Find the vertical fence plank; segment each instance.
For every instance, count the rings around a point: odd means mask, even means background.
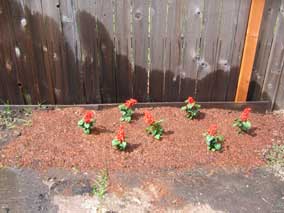
[[[252,0],[247,30],[243,54],[238,83],[236,95],[235,100],[235,102],[239,102],[246,101],[247,99],[248,92],[251,75],[255,58],[256,49],[262,17],[265,4],[265,0]]]
[[[0,71],[3,72],[2,75],[5,79],[1,80],[5,82],[7,94],[9,103],[15,104],[18,103],[23,104],[24,100],[22,94],[20,82],[21,80],[18,68],[19,66],[18,62],[16,59],[15,50],[16,42],[14,37],[14,33],[12,23],[10,20],[12,19],[12,15],[9,6],[9,1],[1,0],[0,3],[1,12],[0,25],[0,29],[5,30],[1,33],[0,42],[0,48],[2,60],[2,66],[4,69]],[[5,102],[8,100],[2,100]]]
[[[34,63],[35,63],[34,67],[37,73],[37,81],[40,93],[40,97],[37,103],[54,103],[54,95],[52,83],[49,82],[47,71],[45,67],[43,55],[43,49],[45,38],[42,11],[42,6],[41,1],[35,0],[24,0],[25,11],[25,15],[27,26],[28,26],[26,30],[29,30],[29,38],[32,43],[32,48],[28,51],[32,50],[34,55],[32,55]]]
[[[129,0],[124,1],[116,0],[115,3],[115,22],[116,38],[115,42],[116,52],[117,87],[117,94],[118,102],[122,102],[127,99],[133,96],[133,68],[131,65],[131,60],[133,60],[131,56],[132,51],[131,42],[132,38],[131,31],[131,1]]]
[[[199,47],[201,30],[202,26],[202,17],[203,1],[197,0],[187,1],[185,7],[188,8],[185,14],[184,43],[185,48],[184,57],[184,61],[183,65],[184,67],[183,72],[181,75],[181,100],[185,100],[189,96],[196,97],[196,83],[197,71],[198,67],[197,60],[200,56],[200,49]]]
[[[203,29],[201,47],[201,59],[199,62],[198,78],[197,93],[197,99],[200,101],[210,100],[212,91],[214,89],[214,81],[216,78],[215,67],[216,69],[216,60],[218,57],[220,50],[221,43],[218,39],[220,28],[220,20],[221,0],[212,1],[208,0],[204,0],[203,23]]]
[[[259,100],[260,98],[264,80],[266,73],[268,62],[269,57],[271,50],[273,39],[276,20],[278,16],[278,11],[281,5],[281,1],[267,0],[265,5],[262,24],[261,23],[260,36],[258,42],[257,52],[256,54],[254,66],[250,84],[250,87],[248,99],[251,100]]]
[[[116,89],[116,75],[114,63],[114,44],[113,37],[114,39],[113,30],[113,7],[112,0],[101,0],[96,2],[96,8],[95,8],[97,15],[98,21],[97,26],[99,34],[99,51],[101,62],[101,81],[102,79],[101,93],[103,102],[116,102],[116,96],[117,98]]]
[[[272,100],[273,105],[277,97],[277,90],[280,91],[280,95],[284,93],[279,90],[278,89],[281,78],[281,75],[283,71],[284,61],[284,39],[283,35],[284,31],[284,14],[283,10],[284,6],[284,0],[282,0],[278,12],[278,16],[276,20],[276,24],[275,24],[273,41],[267,67],[266,75],[264,81],[262,91],[261,98],[265,100],[268,99]]]
[[[150,25],[151,29],[151,37],[150,42],[151,60],[150,83],[150,97],[151,101],[162,101],[163,99],[164,76],[165,74],[163,70],[164,56],[164,46],[167,41],[166,34],[168,29],[167,22],[167,1],[152,0],[151,5],[151,21]]]
[[[219,19],[220,17],[219,26],[219,31],[217,40],[219,46],[216,48],[219,48],[216,54],[214,76],[212,89],[211,96],[211,100],[218,101],[224,101],[226,98],[226,92],[229,82],[229,76],[231,69],[232,47],[235,40],[236,31],[236,27],[235,23],[237,22],[238,12],[240,1],[236,0],[222,0],[220,3],[220,10]]]
[[[44,56],[46,67],[49,77],[52,82],[54,88],[54,92],[55,98],[56,103],[64,103],[67,96],[66,94],[66,90],[67,85],[66,81],[67,71],[65,65],[65,56],[64,41],[61,22],[60,11],[60,4],[59,0],[42,0],[42,4],[44,19],[46,46],[43,47]]]
[[[3,56],[2,51],[1,49],[3,48],[1,48],[3,44],[2,45],[3,40],[0,39],[0,104],[2,104],[8,100],[9,100],[8,93],[6,87],[6,81],[5,83],[6,75],[5,76],[6,71],[4,65],[5,64],[3,58],[4,60],[4,54]],[[0,14],[0,18],[1,20],[1,16]],[[1,24],[0,22],[0,26],[1,28]],[[1,6],[0,9],[1,11]]]
[[[82,77],[82,83],[86,89],[86,93],[87,103],[101,103],[102,101],[101,91],[102,83],[102,67],[100,44],[99,33],[98,31],[101,26],[98,22],[99,11],[101,7],[101,2],[95,2],[91,0],[83,1],[77,0],[78,9],[77,16],[79,41],[78,42],[78,52],[77,54],[80,62],[79,65],[79,72]]]
[[[229,84],[227,88],[226,100],[229,101],[233,101],[235,98],[236,91],[237,87],[240,68],[244,44],[245,37],[246,33],[248,18],[250,9],[251,1],[252,0],[246,1],[244,1],[240,0],[239,10],[238,13],[237,17],[235,37],[232,49],[232,56],[230,66],[229,80]]]
[[[87,93],[88,94],[92,94],[92,90],[86,86],[87,85],[83,83],[83,79],[79,71],[78,50],[78,35],[77,31],[78,29],[76,16],[77,8],[77,2],[74,0],[60,0],[59,10],[61,26],[62,30],[62,38],[63,36],[61,47],[62,45],[62,69],[67,71],[67,75],[65,75],[65,102],[71,104],[84,102],[84,103],[88,102],[89,104],[90,97],[87,97]],[[84,90],[88,90],[88,93],[86,91]]]
[[[181,39],[182,20],[181,16],[182,11],[183,1],[168,1],[168,25],[169,29],[167,33],[167,41],[168,43],[165,49],[168,62],[168,67],[166,72],[165,81],[165,96],[164,100],[169,101],[173,101],[179,99],[179,91],[180,75],[179,77],[181,66]]]
[[[9,9],[11,12],[12,17],[11,17],[10,21],[13,27],[13,32],[16,42],[15,47],[16,59],[20,69],[22,81],[22,92],[26,103],[29,104],[37,102],[40,100],[40,95],[37,70],[36,63],[33,50],[32,36],[30,27],[30,23],[28,22],[29,14],[28,9],[27,11],[23,0],[17,0],[15,1],[9,1]]]
[[[147,59],[148,41],[148,28],[149,4],[149,0],[142,1],[138,0],[133,0],[133,29],[134,37],[133,41],[134,55],[135,66],[134,77],[134,96],[140,101],[148,101],[147,87],[147,83],[148,79],[147,70],[148,63]]]

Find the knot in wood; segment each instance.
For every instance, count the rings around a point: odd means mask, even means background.
[[[134,18],[137,20],[141,20],[143,17],[142,12],[139,10],[137,10],[134,15]]]

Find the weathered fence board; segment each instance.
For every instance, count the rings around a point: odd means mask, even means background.
[[[199,0],[195,0],[193,1],[186,1],[185,8],[187,8],[185,12],[184,27],[184,52],[183,67],[181,75],[181,83],[180,87],[181,87],[180,99],[185,100],[187,96],[196,97],[197,85],[198,60],[200,57],[200,42],[202,26],[202,15],[201,11],[203,10],[204,6],[204,2]]]
[[[168,17],[167,10],[168,2],[166,1],[152,0],[151,5],[151,20],[150,24],[151,30],[150,49],[151,51],[150,55],[151,60],[150,83],[150,93],[151,101],[162,101],[163,99],[164,77],[165,76],[164,65],[165,61],[164,50],[167,40],[167,33],[168,27],[167,25],[168,21]]]
[[[99,103],[120,102],[133,96],[140,101],[180,101],[189,96],[193,96],[200,100],[206,101],[215,100],[224,101],[233,99],[235,93],[245,34],[250,1],[238,0],[167,0],[163,1],[155,0],[83,0],[12,0],[8,1],[0,0],[0,57],[0,83],[0,99],[4,101],[8,100],[13,104],[35,103],[67,104],[84,103]]]
[[[149,18],[149,0],[139,1],[141,0],[133,0],[133,36],[134,60],[135,64],[134,77],[134,97],[135,97],[142,101],[148,101],[148,73],[149,69],[148,64],[148,48],[149,42],[148,38]]]
[[[215,74],[216,58],[218,57],[220,48],[220,43],[218,39],[218,35],[221,22],[220,10],[222,1],[218,0],[214,1],[206,0],[204,3],[204,8],[202,12],[202,35],[200,47],[200,51],[201,51],[199,64],[198,75],[197,90],[197,94],[198,100],[204,101],[209,99],[210,101],[214,83],[215,78],[216,72]]]
[[[284,39],[283,35],[284,31],[284,0],[278,1],[271,1],[266,2],[264,18],[262,23],[261,30],[260,38],[258,42],[258,53],[254,64],[253,77],[251,81],[249,98],[252,100],[268,100],[272,101],[272,106],[276,109],[284,107],[284,96],[283,87],[284,83],[283,78],[284,56]]]
[[[165,50],[168,51],[168,58],[167,58],[169,66],[166,73],[165,82],[165,96],[166,94],[165,100],[169,101],[178,100],[179,98],[179,88],[180,56],[181,51],[180,46],[180,41],[181,29],[182,29],[181,25],[183,17],[181,16],[182,10],[183,1],[168,1],[168,27],[170,28],[167,33],[168,42],[168,48]]]
[[[246,33],[247,25],[247,18],[249,14],[250,8],[250,2],[246,1],[240,1],[239,6],[238,13],[235,25],[236,29],[235,36],[232,49],[232,53],[230,61],[231,61],[231,64],[229,64],[230,68],[229,78],[229,82],[226,93],[226,100],[233,101],[235,98],[235,93],[237,86],[238,82],[240,62],[242,58],[243,49],[244,43],[244,38]]]
[[[133,75],[134,71],[134,67],[132,65],[133,56],[132,47],[131,43],[133,38],[131,26],[132,17],[131,10],[131,1],[129,0],[124,1],[116,0],[115,15],[115,36],[116,40],[115,41],[116,59],[117,81],[117,92],[118,102],[122,102],[127,99],[133,96],[133,81],[134,77]]]
[[[19,76],[18,65],[16,61],[15,49],[16,45],[14,34],[12,26],[12,22],[9,21],[12,15],[8,5],[8,1],[2,0],[0,2],[1,12],[0,25],[1,29],[5,29],[5,33],[1,33],[1,39],[0,46],[2,62],[2,66],[3,70],[1,70],[3,79],[1,81],[5,83],[8,99],[1,101],[7,102],[25,104],[22,94],[22,85],[20,81]]]

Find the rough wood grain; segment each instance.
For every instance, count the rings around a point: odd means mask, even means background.
[[[196,97],[196,85],[197,87],[196,81],[198,69],[198,60],[200,57],[200,42],[202,26],[202,18],[204,5],[204,2],[199,0],[192,1],[187,1],[185,5],[184,34],[184,52],[183,71],[181,74],[181,83],[180,87],[181,87],[180,99],[185,100],[189,96]]]
[[[203,28],[200,48],[201,53],[200,57],[198,75],[197,80],[198,78],[197,91],[197,100],[202,101],[211,99],[211,95],[213,90],[215,90],[214,86],[214,82],[216,79],[216,61],[220,53],[221,42],[218,37],[220,31],[221,17],[221,12],[222,2],[221,0],[213,1],[208,0],[204,2],[204,9],[202,17],[203,19],[202,28]]]
[[[248,18],[250,9],[251,1],[246,1],[240,0],[240,3],[236,23],[236,27],[235,38],[232,49],[232,55],[231,62],[230,66],[231,70],[229,74],[229,83],[227,89],[226,100],[229,101],[234,101],[236,92],[239,75],[240,68],[243,51],[244,43],[247,26]]]
[[[6,30],[1,33],[0,41],[0,50],[2,69],[0,70],[2,79],[1,81],[6,83],[6,92],[7,92],[6,96],[0,97],[4,102],[8,102],[13,104],[17,103],[24,104],[24,99],[22,93],[21,80],[19,72],[19,64],[16,58],[15,49],[16,43],[12,23],[10,20],[12,14],[11,13],[8,2],[4,0],[1,0],[0,3],[1,12],[0,25],[0,29]],[[5,98],[8,97],[8,100]]]
[[[86,103],[100,103],[121,102],[131,97],[136,98],[140,101],[172,101],[183,100],[189,96],[193,96],[200,100],[233,100],[235,94],[250,4],[250,0],[167,0],[163,1],[155,0],[50,0],[15,0],[7,1],[1,0],[0,8],[4,8],[1,13],[0,28],[1,33],[0,42],[0,68],[5,71],[0,73],[0,99],[8,99],[14,103],[63,103],[67,104]],[[266,58],[271,52],[260,47],[259,58]],[[269,33],[263,33],[263,37],[267,40],[267,46],[272,37]],[[275,56],[275,61],[281,60]],[[282,53],[274,53],[277,56]],[[261,63],[257,62],[259,68]]]
[[[252,69],[256,51],[257,42],[259,34],[259,31],[263,14],[263,12],[265,4],[265,0],[252,0],[251,8],[249,18],[247,31],[244,49],[242,62],[240,70],[240,74],[236,95],[235,101],[237,102],[246,101],[248,92],[248,89],[251,77]]]
[[[152,0],[151,5],[151,21],[150,25],[151,29],[150,46],[151,63],[150,80],[150,97],[151,101],[163,101],[163,96],[164,78],[165,72],[163,71],[164,55],[164,46],[167,41],[167,33],[168,29],[167,22],[167,1]]]
[[[131,56],[132,50],[131,42],[132,38],[131,31],[131,1],[129,0],[124,1],[116,0],[115,3],[115,31],[116,29],[115,36],[116,40],[115,41],[116,56],[117,90],[117,94],[118,102],[122,102],[131,97],[133,97],[133,79],[134,81],[133,71],[134,71],[131,65],[131,60],[132,60]]]
[[[134,76],[134,92],[133,96],[142,102],[147,101],[149,97],[147,93],[148,73],[147,74],[148,62],[148,31],[149,23],[148,25],[149,11],[149,0],[142,1],[138,0],[133,0],[133,39],[134,61],[135,65]]]

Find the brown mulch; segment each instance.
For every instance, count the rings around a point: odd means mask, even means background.
[[[186,119],[183,112],[178,108],[164,107],[148,108],[157,120],[164,119],[163,126],[166,132],[161,141],[156,140],[146,134],[143,113],[146,109],[137,109],[133,123],[124,123],[127,139],[129,146],[126,152],[121,152],[112,148],[111,143],[121,122],[119,122],[120,114],[117,108],[106,109],[101,111],[96,111],[95,116],[97,121],[92,135],[84,135],[82,130],[77,126],[77,122],[87,110],[80,108],[57,109],[46,111],[34,111],[32,117],[32,127],[24,127],[20,136],[0,150],[0,165],[29,167],[40,170],[45,170],[51,167],[71,168],[83,171],[106,168],[110,170],[123,170],[142,171],[166,169],[186,169],[200,167],[211,167],[226,168],[231,167],[249,169],[264,165],[263,153],[273,142],[272,140],[284,126],[283,118],[279,116],[270,114],[265,115],[252,113],[250,117],[253,127],[250,135],[238,135],[232,124],[233,120],[241,114],[237,111],[214,109],[203,109],[200,119],[191,121]],[[217,123],[220,133],[225,136],[222,152],[208,152],[204,139],[203,134],[212,123]]]

